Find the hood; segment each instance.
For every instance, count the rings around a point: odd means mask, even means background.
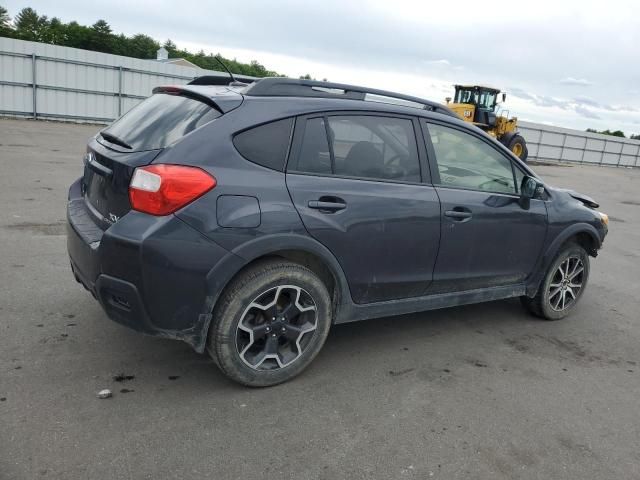
[[[586,206],[592,208],[598,208],[599,204],[595,200],[588,196],[568,189],[554,188],[554,190],[565,193],[581,202]]]

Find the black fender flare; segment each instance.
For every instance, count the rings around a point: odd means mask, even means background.
[[[198,341],[194,345],[195,350],[202,354],[206,346],[206,340],[212,317],[213,308],[227,284],[245,267],[255,260],[262,257],[275,254],[279,251],[290,250],[296,250],[313,255],[321,260],[333,275],[338,295],[338,300],[335,306],[334,322],[339,321],[341,316],[347,309],[341,308],[341,304],[352,302],[350,291],[346,277],[341,266],[333,254],[323,245],[311,237],[298,234],[276,234],[256,238],[242,244],[235,248],[224,258],[209,271],[206,280],[207,291],[210,292],[206,299],[201,320],[199,324],[200,335]]]
[[[322,261],[332,274],[335,280],[339,295],[342,303],[345,300],[351,300],[351,296],[347,280],[341,265],[331,251],[320,242],[309,236],[298,234],[276,234],[254,239],[241,245],[233,250],[232,253],[244,259],[247,264],[258,258],[285,250],[296,250],[314,255]]]
[[[594,242],[595,250],[599,249],[602,245],[602,241],[598,232],[594,226],[590,224],[581,222],[569,226],[560,232],[549,245],[541,256],[536,269],[529,282],[527,282],[527,296],[534,297],[547,270],[562,246],[567,240],[579,234],[587,233]]]

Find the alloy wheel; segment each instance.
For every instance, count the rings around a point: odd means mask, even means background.
[[[276,370],[287,366],[296,361],[310,344],[317,326],[317,308],[312,296],[303,288],[292,285],[282,285],[271,288],[257,296],[244,311],[236,329],[236,347],[242,361],[251,368],[257,370]]]
[[[571,256],[564,260],[559,266],[555,273],[549,286],[548,295],[548,301],[551,307],[555,311],[562,311],[573,305],[577,299],[583,286],[584,266],[582,259],[576,256]]]

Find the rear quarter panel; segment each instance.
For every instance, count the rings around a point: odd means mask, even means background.
[[[257,106],[245,101],[243,106],[213,121],[204,127],[191,133],[173,147],[165,151],[156,159],[156,163],[177,163],[197,166],[207,171],[216,178],[217,184],[215,188],[178,212],[178,217],[229,251],[233,251],[241,245],[259,237],[284,233],[306,235],[306,231],[292,203],[286,187],[284,172],[276,171],[253,163],[241,156],[234,146],[232,140],[235,133],[252,126],[290,116],[290,112],[275,114],[261,103]],[[217,213],[218,207],[229,204],[229,196],[251,197],[255,199],[244,203],[252,207],[239,212],[229,221],[230,211]]]

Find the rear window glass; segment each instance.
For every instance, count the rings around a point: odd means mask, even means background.
[[[293,119],[289,118],[258,126],[237,134],[233,140],[234,145],[241,155],[252,162],[271,169],[283,171],[290,139],[292,123]]]
[[[185,96],[159,93],[151,96],[132,109],[106,129],[105,132],[127,143],[134,151],[155,149],[166,147],[197,128],[213,120],[221,115],[216,109],[198,100]]]

